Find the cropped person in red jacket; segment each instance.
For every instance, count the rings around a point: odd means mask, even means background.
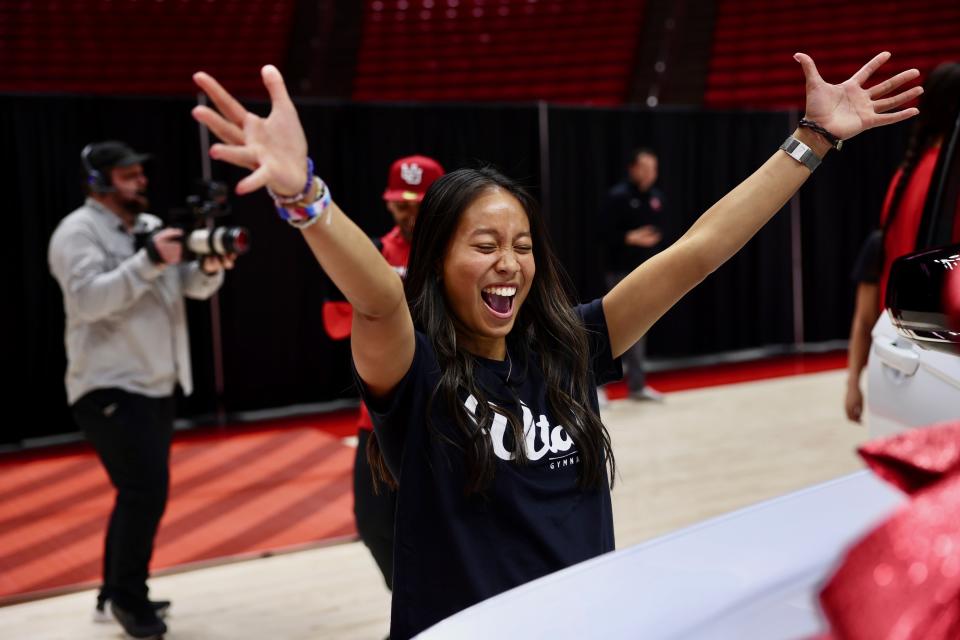
[[[392,163],[388,176],[388,184],[382,196],[396,225],[383,237],[371,238],[387,262],[401,277],[405,276],[410,250],[410,243],[421,202],[427,190],[444,172],[442,166],[434,159],[419,154],[398,159]],[[354,511],[357,528],[361,539],[370,550],[383,576],[388,588],[392,587],[394,516],[396,504],[396,492],[384,485],[375,486],[367,455],[367,444],[373,429],[372,421],[365,405],[361,403],[358,424],[358,439],[354,470]],[[349,302],[329,302],[324,305],[324,323],[331,338],[342,339],[350,337],[350,326],[353,310]]]
[[[920,114],[913,124],[912,134],[904,157],[888,188],[880,218],[881,235],[874,234],[865,242],[853,273],[857,286],[856,301],[849,342],[847,390],[845,396],[845,410],[847,419],[859,423],[863,406],[860,377],[867,362],[871,340],[870,333],[882,310],[890,266],[896,258],[914,251],[921,217],[942,141],[952,128],[960,108],[960,63],[948,62],[939,65],[928,75],[920,101]]]

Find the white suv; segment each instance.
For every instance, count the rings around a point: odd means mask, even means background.
[[[872,331],[872,346],[868,363],[866,418],[870,437],[886,436],[909,428],[960,418],[960,334],[954,321],[947,317],[944,293],[949,274],[960,269],[960,244],[949,245],[960,212],[960,126],[942,150],[925,207],[916,245],[921,251],[900,258],[892,265],[885,302],[886,312],[882,314]]]
[[[944,322],[937,324],[935,312],[927,314],[934,321],[921,319],[922,313],[915,309],[890,308],[882,314],[872,332],[873,341],[868,366],[867,397],[867,423],[870,437],[890,435],[911,427],[923,426],[960,417],[960,333],[951,330],[942,311],[939,315]],[[946,267],[935,261],[953,258],[960,270],[960,244],[947,249],[910,255],[908,259],[923,262],[923,266],[916,264],[914,276],[926,275],[938,269],[946,271]]]

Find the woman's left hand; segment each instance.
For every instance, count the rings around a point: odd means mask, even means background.
[[[252,173],[239,182],[236,189],[238,194],[246,194],[267,185],[278,194],[289,195],[300,193],[311,176],[306,175],[307,159],[307,142],[295,107],[289,96],[280,72],[273,65],[265,65],[260,72],[271,99],[271,110],[267,118],[263,118],[249,112],[211,76],[203,72],[194,73],[194,81],[210,98],[219,109],[219,113],[205,106],[198,106],[191,111],[195,119],[209,128],[224,142],[212,145],[209,152],[212,158],[250,169]]]
[[[892,55],[888,52],[883,52],[874,57],[849,79],[838,85],[827,84],[820,76],[812,59],[804,53],[798,53],[793,57],[801,64],[806,80],[806,118],[815,122],[835,136],[843,140],[849,139],[868,129],[902,121],[918,114],[919,110],[915,107],[893,111],[897,108],[921,95],[923,91],[920,85],[885,98],[906,83],[917,78],[920,74],[917,69],[906,70],[868,89],[863,86],[868,80]]]

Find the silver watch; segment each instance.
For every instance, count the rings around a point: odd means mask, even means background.
[[[786,152],[790,157],[803,164],[812,172],[818,167],[823,158],[818,157],[808,146],[792,136],[788,136],[784,142],[779,148]]]

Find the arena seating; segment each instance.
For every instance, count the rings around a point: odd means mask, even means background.
[[[30,2],[0,2],[0,50],[4,53],[0,73],[0,91],[114,94],[182,94],[192,92],[191,73],[200,68],[212,73],[238,94],[263,95],[257,69],[266,62],[283,63],[287,50],[294,0],[92,0],[81,2],[38,0]]]
[[[869,2],[864,0],[840,3],[830,0],[782,0],[772,3],[762,0],[718,0],[714,40],[704,101],[705,106],[717,108],[755,107],[766,108],[803,107],[803,85],[797,80],[802,77],[799,65],[791,58],[796,51],[804,51],[814,58],[823,77],[834,82],[847,78],[875,53],[888,49],[894,54],[896,68],[918,67],[923,75],[941,61],[960,58],[960,4],[955,0],[942,0]]]
[[[375,0],[367,2],[353,94],[357,100],[513,101],[540,100],[608,105],[625,102],[643,16],[643,1],[625,0],[573,0],[561,3],[542,0]]]
[[[546,101],[614,106],[626,102],[640,46],[645,3],[641,0],[365,0],[352,97],[364,101]],[[267,61],[283,65],[288,55],[297,0],[91,0],[87,2],[36,0],[29,2],[0,2],[0,41],[5,61],[0,67],[0,92],[168,95],[194,92],[189,77],[198,67],[210,71],[240,96],[264,95],[255,69]],[[717,0],[714,37],[703,105],[715,108],[778,108],[802,106],[802,87],[792,54],[801,49],[812,55],[828,81],[847,77],[873,53],[886,49],[893,51],[897,68],[916,66],[924,73],[943,59],[960,59],[960,4],[955,0],[926,0],[922,3],[815,0]]]

